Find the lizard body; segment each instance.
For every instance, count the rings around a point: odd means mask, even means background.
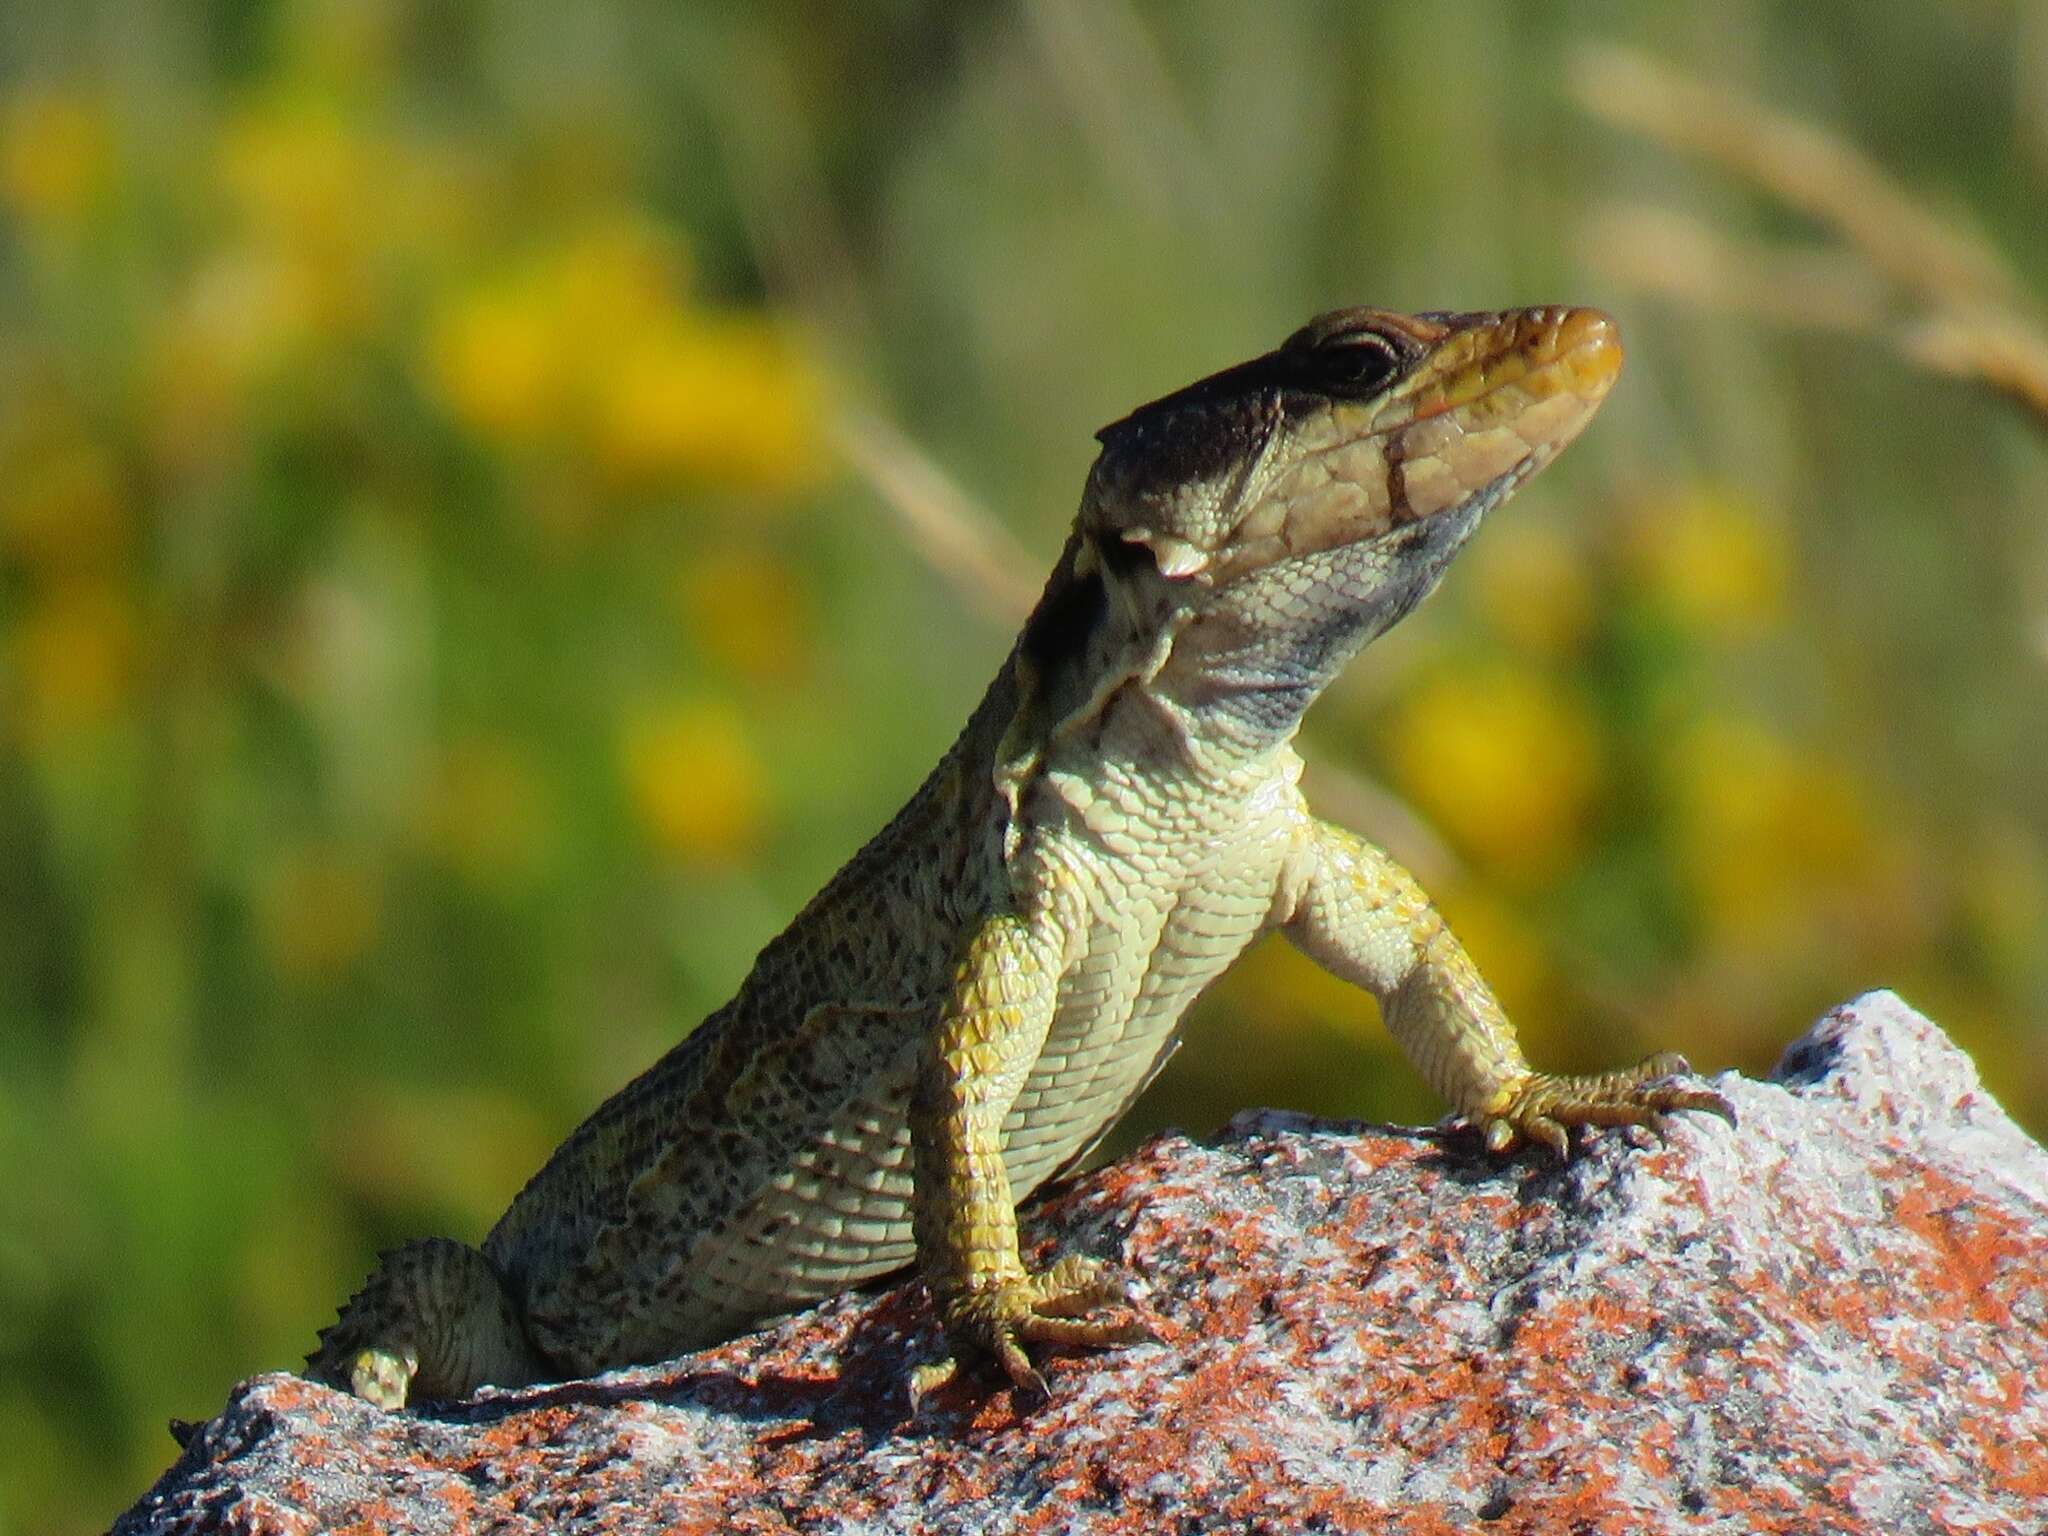
[[[1163,1060],[1193,998],[1259,935],[1278,929],[1333,972],[1374,993],[1395,1036],[1439,1092],[1499,1150],[1527,1137],[1565,1153],[1568,1124],[1661,1123],[1672,1108],[1727,1109],[1715,1094],[1669,1081],[1684,1063],[1668,1055],[1600,1078],[1559,1078],[1531,1072],[1491,991],[1411,878],[1374,846],[1311,814],[1291,742],[1305,709],[1351,657],[1426,595],[1478,520],[1577,434],[1612,384],[1621,356],[1612,322],[1594,310],[1545,308],[1492,314],[1402,316],[1361,308],[1319,317],[1273,352],[1178,391],[1104,429],[1074,530],[1034,613],[965,729],[902,811],[764,948],[735,998],[573,1132],[477,1249],[439,1238],[395,1249],[322,1337],[311,1370],[383,1404],[592,1372],[693,1349],[914,1259],[956,1349],[993,1354],[1016,1382],[1041,1388],[1026,1342],[1101,1344],[1139,1338],[1113,1281],[1079,1258],[1031,1275],[1018,1257],[1014,1202],[1076,1159],[1120,1116]],[[916,1391],[946,1379],[951,1360],[919,1369]]]

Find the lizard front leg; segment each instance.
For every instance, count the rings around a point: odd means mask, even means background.
[[[1142,1325],[1092,1316],[1124,1300],[1121,1287],[1085,1258],[1068,1257],[1039,1275],[1028,1272],[1020,1256],[1014,1200],[1001,1142],[1001,1125],[1042,1048],[1055,1013],[1064,945],[1057,923],[1005,913],[986,918],[967,938],[944,1007],[922,1054],[911,1109],[914,1170],[914,1226],[920,1272],[955,1354],[918,1368],[910,1384],[913,1402],[953,1377],[959,1351],[992,1353],[1015,1384],[1045,1395],[1047,1388],[1023,1347],[1027,1343],[1098,1345],[1135,1341],[1150,1336]]]
[[[1661,1134],[1672,1110],[1703,1109],[1734,1122],[1732,1107],[1718,1094],[1671,1080],[1690,1069],[1682,1057],[1669,1053],[1652,1056],[1636,1067],[1597,1075],[1551,1075],[1530,1069],[1510,1023],[1472,961],[1411,875],[1375,846],[1343,828],[1310,818],[1303,836],[1292,909],[1281,926],[1293,942],[1328,971],[1375,994],[1390,1031],[1414,1064],[1457,1113],[1480,1129],[1490,1150],[1502,1151],[1527,1138],[1566,1155],[1569,1126],[1642,1124]]]

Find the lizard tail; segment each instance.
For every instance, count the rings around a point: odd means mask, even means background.
[[[377,1268],[342,1309],[336,1322],[321,1331],[315,1351],[307,1357],[307,1374],[392,1409],[421,1398],[449,1399],[467,1396],[484,1383],[518,1387],[554,1376],[527,1337],[517,1306],[498,1271],[480,1251],[450,1238],[416,1240],[380,1254]]]

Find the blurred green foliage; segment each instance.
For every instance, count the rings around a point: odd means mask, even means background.
[[[863,6],[334,0],[106,0],[0,14],[0,1532],[99,1526],[170,1459],[165,1417],[211,1413],[236,1377],[294,1363],[383,1242],[435,1231],[476,1238],[562,1133],[730,991],[756,948],[897,803],[957,728],[1008,639],[1003,603],[947,578],[838,449],[850,406],[900,426],[1046,565],[1081,484],[1094,426],[1345,301],[1428,309],[1570,299],[1622,312],[1633,363],[1603,421],[1474,545],[1437,601],[1353,669],[1310,726],[1311,793],[1418,864],[1551,1066],[1610,1065],[1656,1047],[1757,1070],[1819,1009],[1874,984],[1897,985],[1973,1049],[1993,1089],[2037,1128],[2048,1123],[2048,708],[2048,446],[1990,393],[1919,375],[1872,343],[1629,294],[1585,238],[1606,198],[1642,194],[1724,230],[1784,234],[1787,216],[1753,191],[1580,115],[1562,86],[1571,45],[1623,40],[1843,132],[2048,288],[2048,23],[2040,6],[1811,0],[1713,6],[887,0]],[[1437,1114],[1358,998],[1269,946],[1204,1002],[1183,1055],[1134,1119],[1207,1126],[1254,1101],[1373,1116]]]

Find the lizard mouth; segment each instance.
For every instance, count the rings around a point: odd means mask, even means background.
[[[1584,428],[1617,378],[1623,357],[1617,326],[1604,312],[1585,308],[1540,308],[1513,312],[1452,330],[1436,351],[1395,390],[1383,409],[1392,419],[1375,431],[1388,478],[1387,521],[1390,529],[1421,521],[1466,503],[1503,480],[1516,485],[1543,466]]]
[[[1562,446],[1606,395],[1619,373],[1623,355],[1618,328],[1610,316],[1593,308],[1548,306],[1495,314],[1417,316],[1439,331],[1433,347],[1387,396],[1372,425],[1376,433],[1494,402],[1491,414],[1512,413],[1535,444],[1544,438],[1546,421],[1528,419],[1544,402],[1558,402],[1546,415],[1567,427],[1556,445]]]
[[[1482,511],[1543,466],[1584,428],[1615,381],[1623,360],[1618,328],[1607,314],[1592,308],[1549,306],[1505,312],[1378,317],[1415,356],[1404,376],[1371,401],[1329,400],[1301,430],[1310,439],[1250,508],[1209,572],[1214,580],[1281,560],[1384,537],[1474,505]]]

